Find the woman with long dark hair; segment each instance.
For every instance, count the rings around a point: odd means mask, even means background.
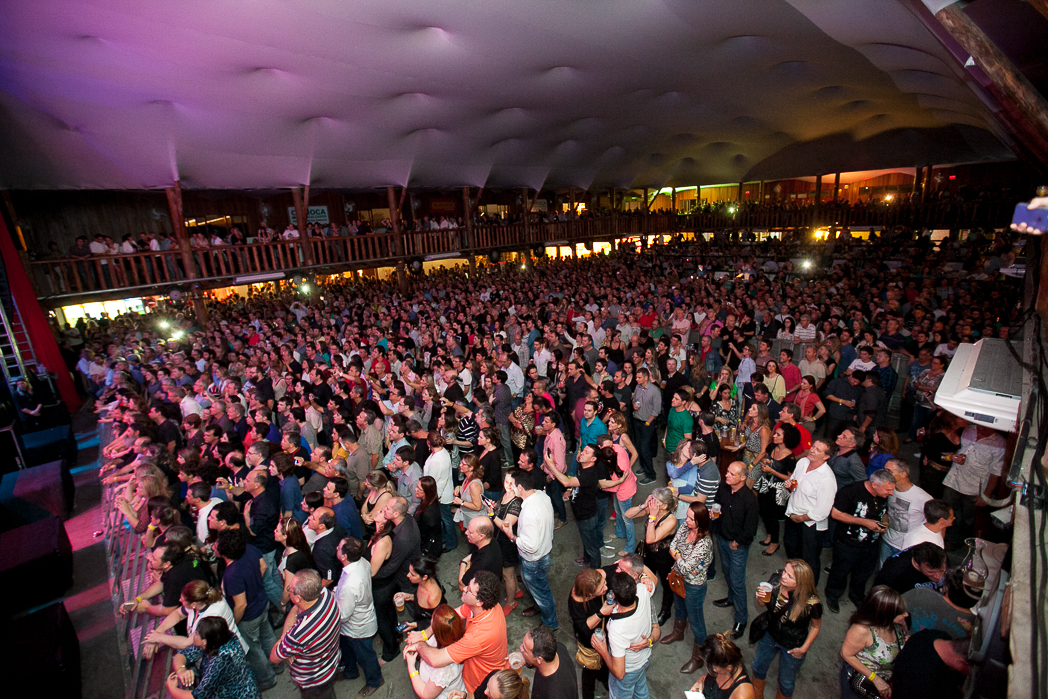
[[[675,560],[673,570],[684,579],[685,594],[683,598],[675,596],[675,629],[690,621],[694,638],[694,643],[691,658],[679,671],[685,674],[693,673],[704,665],[702,647],[706,640],[706,631],[703,608],[706,593],[707,571],[713,559],[713,545],[710,533],[710,518],[706,504],[693,501],[687,508],[685,519],[680,525],[671,543],[670,554]]]
[[[861,683],[867,691],[873,688],[885,699],[890,696],[893,663],[904,644],[909,632],[905,622],[908,615],[902,595],[885,585],[879,585],[871,589],[862,603],[849,620],[850,625],[841,649],[842,664],[840,674],[841,699],[859,699],[860,695],[853,691],[853,683]],[[864,679],[855,676],[860,674]]]
[[[422,555],[413,557],[410,563],[407,575],[409,582],[416,586],[415,592],[403,595],[412,619],[408,628],[415,629],[426,629],[430,624],[433,612],[436,608],[445,603],[445,591],[437,577],[437,559],[429,556]]]
[[[795,426],[784,423],[778,426],[772,435],[772,447],[767,456],[751,471],[748,482],[758,497],[759,512],[767,534],[766,539],[760,543],[768,547],[761,554],[771,556],[779,549],[779,523],[785,516],[786,506],[790,492],[786,484],[792,476],[796,463],[793,451],[800,443],[800,432]]]
[[[420,532],[420,549],[424,555],[439,559],[443,551],[440,508],[436,483],[435,479],[431,476],[422,476],[416,484],[415,489],[415,496],[421,499],[414,515]]]

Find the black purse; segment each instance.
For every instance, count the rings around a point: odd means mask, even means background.
[[[852,674],[849,680],[850,690],[860,699],[880,699],[879,691],[873,683],[866,676],[859,673],[852,668],[851,670]]]
[[[768,580],[773,587],[771,595],[771,600],[766,610],[755,618],[750,624],[749,637],[749,643],[753,645],[759,642],[767,632],[770,626],[772,618],[772,606],[778,595],[778,589],[782,570],[772,574]]]

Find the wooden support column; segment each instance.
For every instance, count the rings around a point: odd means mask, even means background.
[[[306,266],[310,266],[314,264],[314,259],[312,246],[309,239],[307,227],[308,223],[308,214],[309,184],[303,188],[295,187],[292,190],[293,203],[295,208],[297,221],[297,229],[299,233],[299,241],[302,251],[303,261]]]
[[[837,172],[835,175],[833,193],[833,202],[835,206],[839,200],[840,186],[840,181],[841,173]]]
[[[387,195],[390,212],[390,219],[393,231],[394,253],[397,259],[396,266],[398,283],[401,293],[406,293],[408,285],[403,257],[404,249],[402,234],[400,226],[399,208],[397,202],[394,187],[390,186],[387,189]]]
[[[475,208],[471,206],[470,189],[467,185],[462,190],[464,212],[465,230],[465,239],[462,246],[466,249],[470,249],[473,244],[473,213]]]
[[[1005,112],[1005,119],[1013,130],[1015,136],[1040,161],[1042,168],[1048,160],[1048,103],[1011,61],[963,10],[959,2],[945,6],[934,15],[956,41],[969,53],[977,66],[984,71],[993,83],[995,96],[999,97]],[[1043,14],[1048,13],[1048,1],[1038,0],[1032,4]]]
[[[676,215],[677,211],[677,202],[676,189],[674,186],[671,190],[671,206],[673,214]]]
[[[524,187],[522,190],[523,220],[523,243],[528,244],[530,243],[530,223],[531,201],[528,187]]]
[[[743,201],[744,182],[739,182],[737,189],[737,202],[741,205]]]
[[[815,209],[817,215],[821,208],[822,177],[820,173],[816,178],[815,201]]]
[[[612,242],[618,235],[617,189],[613,186],[610,190],[612,221],[612,226],[611,230],[612,236]]]
[[[168,204],[169,214],[175,239],[178,246],[187,281],[198,279],[198,274],[192,254],[190,243],[185,230],[182,194],[179,180],[175,180],[172,187],[165,188]],[[198,288],[193,288],[188,291],[192,301],[197,322],[201,329],[206,327],[208,320],[207,310],[200,292]]]

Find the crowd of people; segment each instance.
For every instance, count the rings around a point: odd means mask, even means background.
[[[333,696],[336,680],[363,678],[359,697],[371,696],[390,673],[406,673],[417,697],[595,697],[602,685],[613,699],[648,698],[647,673],[660,646],[690,640],[693,649],[680,674],[707,671],[693,685],[708,697],[761,698],[776,658],[776,696],[791,697],[809,652],[841,657],[841,697],[956,697],[967,670],[966,651],[979,593],[946,558],[970,536],[990,534],[987,513],[1005,462],[1002,436],[937,409],[934,394],[960,341],[1009,336],[1020,316],[1017,287],[992,275],[972,276],[1011,252],[1013,240],[1000,236],[923,254],[920,266],[888,267],[873,242],[837,247],[845,263],[800,271],[783,259],[767,267],[756,244],[735,260],[737,275],[706,275],[676,249],[640,256],[630,252],[497,271],[471,279],[449,271],[417,280],[405,295],[384,282],[337,280],[304,293],[290,288],[212,305],[206,328],[178,313],[113,318],[63,349],[114,437],[104,448],[103,479],[119,489],[118,507],[149,548],[155,583],[124,609],[165,618],[146,645],[177,648],[168,687],[173,697],[253,697],[272,687],[286,666],[303,697]],[[577,574],[568,599],[555,599],[548,576],[558,531],[572,520],[578,531]],[[750,551],[777,558],[779,572],[758,584],[746,575]],[[854,604],[845,638],[820,637],[821,619]],[[703,613],[708,603],[734,611],[731,629],[709,634]],[[516,612],[539,622],[511,649],[505,620]],[[706,591],[719,566],[728,595],[706,603]],[[437,574],[439,559],[454,551],[455,577]],[[747,632],[756,654],[747,667],[741,650]],[[918,458],[904,452],[905,442],[919,442]]]

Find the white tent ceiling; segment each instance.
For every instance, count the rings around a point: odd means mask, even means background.
[[[993,133],[987,109],[962,79],[961,68],[902,0],[412,0],[0,0],[0,188],[149,188],[170,185],[174,178],[193,188],[272,188],[307,184],[324,188],[362,188],[393,184],[417,187],[682,186],[840,171],[1007,158],[1012,156]]]

